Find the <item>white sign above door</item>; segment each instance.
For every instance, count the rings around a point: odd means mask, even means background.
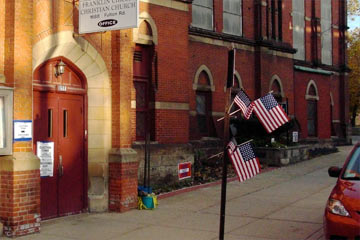
[[[103,32],[111,30],[115,30],[131,28],[135,28],[138,26],[139,0],[79,0],[79,34],[88,33],[99,32]]]

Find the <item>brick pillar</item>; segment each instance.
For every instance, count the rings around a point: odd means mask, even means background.
[[[4,232],[6,236],[11,237],[24,235],[40,231],[40,184],[39,159],[29,152],[24,152],[22,153],[15,153],[11,156],[5,156],[0,158],[0,208],[0,217],[1,221],[4,225]]]
[[[135,45],[132,39],[132,30],[112,31],[112,148],[129,148],[132,142],[131,125],[131,120],[130,116],[131,110],[131,91],[133,88],[133,56]]]
[[[134,150],[129,148],[127,149],[122,148],[120,149],[114,149],[110,152],[109,161],[109,210],[117,212],[123,212],[137,207],[137,199],[138,191],[137,193],[138,181],[138,165],[137,154]]]
[[[40,231],[40,164],[39,159],[32,153],[32,141],[19,141],[13,143],[13,154],[6,156],[0,156],[0,220],[4,226],[4,233],[10,237],[18,236]],[[5,17],[0,19],[1,27],[4,27],[0,34],[5,40],[0,39],[4,46],[0,53],[4,54],[1,58],[0,65],[2,77],[2,82],[5,82],[5,86],[13,88],[14,93],[13,120],[32,120],[32,70],[33,16],[33,1],[18,0],[16,1],[0,1],[0,7],[4,7]]]

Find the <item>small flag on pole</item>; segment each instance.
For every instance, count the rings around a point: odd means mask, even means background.
[[[282,108],[277,102],[271,93],[270,93],[254,101],[254,108],[253,110],[268,133],[270,133],[275,130],[289,121],[288,117]]]
[[[253,109],[253,104],[247,95],[243,90],[240,90],[236,96],[235,95],[234,101],[239,107],[241,110],[245,118],[245,119],[249,119],[252,113]]]
[[[229,157],[232,161],[236,173],[240,182],[242,182],[253,177],[260,172],[260,164],[258,159],[256,158],[254,153],[250,142],[242,143],[244,144],[237,145],[235,139],[232,139],[228,145],[228,151]]]

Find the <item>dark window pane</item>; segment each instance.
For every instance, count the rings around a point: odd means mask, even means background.
[[[136,114],[136,136],[141,139],[144,139],[145,137],[145,132],[146,116],[146,112],[139,112],[139,110]]]
[[[53,120],[53,113],[52,109],[48,109],[48,137],[51,138],[52,136]]]
[[[316,90],[314,86],[312,85],[311,85],[308,92],[308,95],[314,96],[318,95],[316,93]]]
[[[136,95],[136,108],[145,108],[146,106],[146,83],[138,82],[135,83]]]
[[[315,136],[315,124],[314,120],[308,120],[308,125],[307,123],[308,127],[308,135],[311,136]]]
[[[208,132],[207,123],[207,119],[205,115],[197,115],[198,126],[200,134],[201,133],[206,133]]]
[[[197,115],[206,115],[206,97],[203,95],[196,95],[196,109]]]
[[[63,110],[63,135],[64,139],[66,137],[68,137],[68,110]]]
[[[317,134],[317,102],[315,101],[308,101],[307,104],[307,119],[308,135],[311,136],[316,136]]]

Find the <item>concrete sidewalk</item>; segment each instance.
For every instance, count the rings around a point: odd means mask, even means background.
[[[323,239],[322,226],[322,217],[326,201],[336,179],[328,177],[327,172],[328,167],[334,165],[342,166],[344,161],[352,146],[339,147],[339,152],[260,174],[244,183],[234,182],[228,183],[227,194],[225,240],[249,240],[282,239],[286,240],[305,239],[313,240],[318,239]],[[110,240],[114,239],[135,240],[213,240],[218,239],[221,185],[209,187],[163,199],[159,201],[159,207],[154,210],[134,210],[120,214],[114,213],[84,214],[42,222],[41,233],[18,238],[22,240],[41,239],[63,240],[68,239],[93,239]]]

